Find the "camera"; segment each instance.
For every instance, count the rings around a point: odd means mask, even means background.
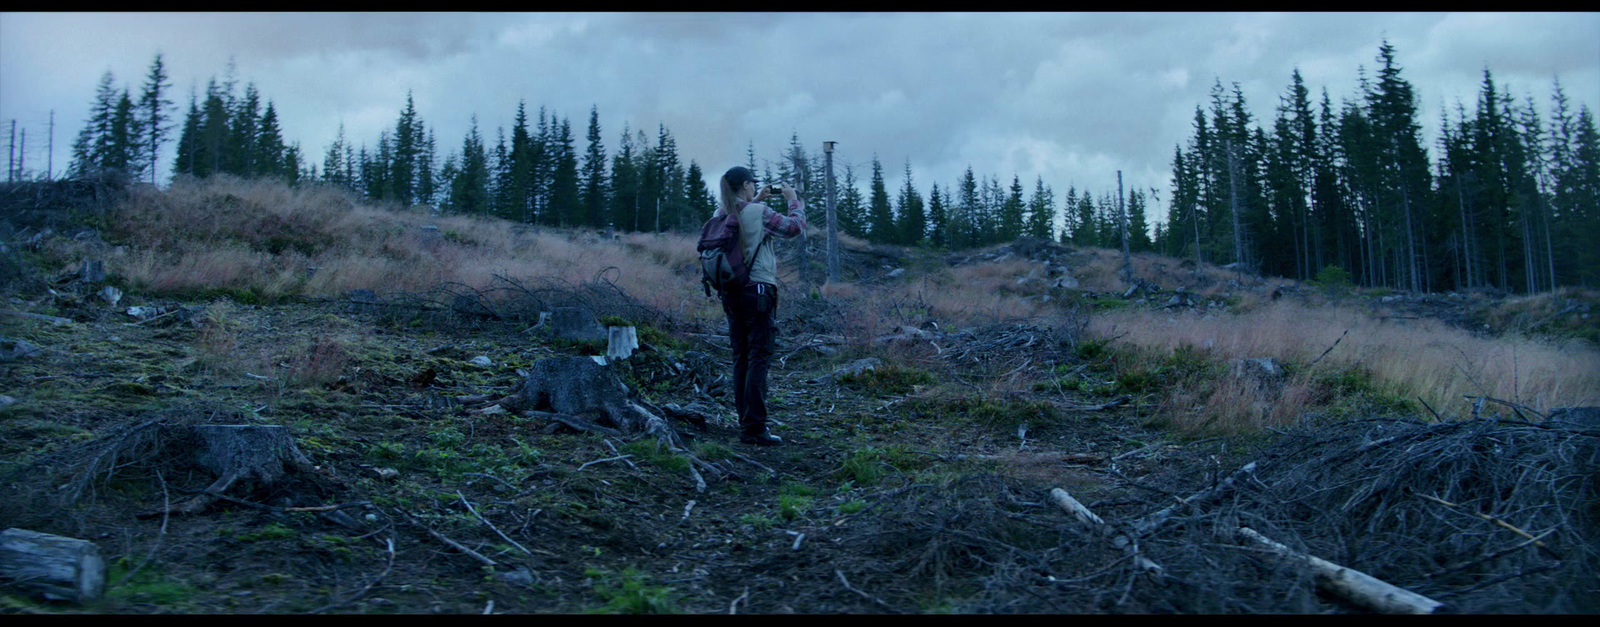
[[[778,196],[782,196],[782,186],[777,184],[772,184],[767,187],[767,191],[768,191],[770,195]]]

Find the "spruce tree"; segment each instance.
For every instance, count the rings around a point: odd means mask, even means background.
[[[171,128],[171,115],[168,111],[173,103],[166,95],[170,85],[161,55],[158,52],[150,68],[139,103],[139,123],[141,127],[141,135],[145,142],[145,155],[142,160],[147,163],[150,170],[150,183],[156,184],[158,160],[161,146],[168,141]]]
[[[592,105],[586,137],[588,143],[581,170],[581,197],[580,201],[583,206],[583,224],[592,227],[602,227],[605,223],[606,194],[605,153],[602,143],[601,129],[598,119],[597,107]],[[699,185],[704,186],[703,180]]]
[[[844,165],[844,179],[840,188],[836,190],[837,199],[835,208],[837,227],[841,231],[860,238],[866,238],[866,211],[863,201],[863,197],[857,185],[854,174],[855,167],[851,165]]]
[[[928,200],[928,235],[930,245],[937,249],[945,249],[949,247],[949,220],[945,201],[941,196],[941,191],[935,182],[931,187]]]
[[[550,223],[560,226],[570,226],[580,222],[582,211],[579,201],[579,187],[577,157],[569,120],[563,117],[559,124],[552,127],[553,142],[552,167],[550,190]]]
[[[869,241],[876,243],[893,243],[898,239],[895,232],[895,225],[888,195],[884,183],[880,161],[874,156],[872,162],[872,178],[870,184],[870,191],[868,212],[869,230],[867,234]]]
[[[415,205],[416,189],[416,175],[417,165],[422,147],[421,125],[417,115],[412,93],[408,90],[405,108],[401,112],[395,126],[393,159],[389,164],[390,195],[403,206]]]
[[[717,202],[709,190],[702,170],[695,161],[691,159],[686,176],[686,192],[687,212],[686,216],[691,223],[696,220],[703,221],[710,218],[716,209]]]
[[[610,182],[610,226],[622,230],[638,230],[638,197],[639,189],[637,156],[631,131],[625,123],[619,144],[618,152],[613,156]]]
[[[1055,218],[1054,200],[1053,191],[1049,190],[1042,182],[1042,176],[1038,176],[1036,180],[1035,190],[1029,200],[1028,205],[1027,234],[1032,237],[1047,239],[1053,239]]]
[[[195,155],[194,151],[199,135],[202,115],[200,111],[197,95],[191,92],[189,102],[189,106],[184,118],[177,144],[177,152],[173,167],[174,180],[180,175],[193,175],[193,170],[195,163]]]
[[[905,166],[905,180],[897,198],[899,243],[910,246],[924,242],[928,222],[921,197],[915,188],[908,159]]]
[[[223,171],[245,178],[256,176],[257,170],[251,159],[257,154],[255,143],[259,136],[259,123],[261,114],[259,93],[253,83],[248,83],[242,98],[235,99],[230,112],[230,120],[228,125],[229,135],[224,148],[226,154],[224,158],[226,164]]]
[[[983,210],[977,181],[971,166],[969,164],[959,184],[959,195],[951,221],[953,229],[952,248],[961,249],[979,246],[984,244],[981,229],[980,214]]]
[[[286,180],[292,178],[292,174],[286,167],[285,148],[274,105],[269,101],[260,123],[257,140],[255,142],[255,155],[250,159],[257,167],[259,176],[280,178]]]
[[[475,114],[471,119],[470,130],[463,143],[460,173],[454,177],[451,185],[449,206],[453,212],[471,215],[487,215],[490,211],[489,183],[490,175],[488,156],[481,136],[478,130],[477,119]]]
[[[1014,175],[1010,190],[1001,203],[999,218],[999,241],[1011,241],[1023,234],[1025,204],[1023,194],[1023,188],[1018,177]]]
[[[108,70],[102,75],[90,108],[90,116],[74,142],[72,149],[72,160],[69,166],[69,177],[81,178],[94,173],[104,167],[111,133],[111,125],[117,101],[113,74]]]

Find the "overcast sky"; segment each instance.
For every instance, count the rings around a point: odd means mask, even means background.
[[[1357,95],[1358,67],[1374,68],[1379,45],[1386,37],[1419,98],[1424,132],[1436,138],[1441,108],[1453,112],[1458,99],[1471,115],[1486,66],[1519,100],[1530,95],[1547,118],[1553,78],[1559,78],[1572,104],[1600,113],[1600,13],[1068,14],[234,14],[0,13],[0,123],[27,130],[27,168],[44,171],[50,111],[55,113],[53,169],[63,171],[101,75],[108,70],[136,95],[156,53],[164,54],[181,120],[191,90],[199,91],[234,58],[240,83],[252,82],[277,108],[285,138],[318,164],[341,123],[354,143],[375,145],[381,130],[392,129],[409,90],[424,121],[437,132],[440,154],[458,150],[474,113],[488,142],[511,123],[519,100],[569,118],[581,152],[590,106],[597,106],[608,156],[616,150],[624,123],[654,138],[659,123],[674,133],[683,163],[696,159],[710,179],[743,161],[752,141],[759,160],[775,159],[796,132],[808,150],[819,153],[823,140],[837,140],[836,165],[854,164],[864,189],[873,155],[882,160],[892,195],[908,160],[919,192],[954,184],[969,164],[979,176],[1019,177],[1030,192],[1037,176],[1063,196],[1067,188],[1114,190],[1119,169],[1128,188],[1157,188],[1161,202],[1150,208],[1152,222],[1164,219],[1173,148],[1189,138],[1195,106],[1207,103],[1213,82],[1239,83],[1258,122],[1267,128],[1297,66],[1316,99],[1325,87],[1335,104]],[[167,180],[174,147],[167,145],[160,178]]]

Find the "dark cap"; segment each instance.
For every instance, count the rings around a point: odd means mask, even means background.
[[[747,182],[756,181],[757,179],[755,175],[750,169],[740,166],[735,166],[727,171],[723,177],[731,186],[736,188]]]

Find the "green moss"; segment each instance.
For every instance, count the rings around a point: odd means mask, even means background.
[[[642,439],[623,445],[621,450],[660,468],[675,472],[688,472],[691,462],[687,457],[671,452],[654,439]]]
[[[927,372],[917,369],[891,365],[844,376],[839,379],[840,383],[871,393],[901,395],[912,393],[916,385],[926,385],[934,382],[934,378]]]

